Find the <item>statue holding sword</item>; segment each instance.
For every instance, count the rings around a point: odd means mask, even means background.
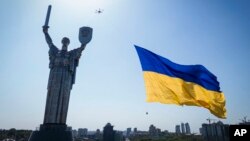
[[[81,27],[79,31],[79,40],[82,45],[78,48],[68,51],[68,46],[70,42],[69,38],[63,36],[62,43],[62,48],[58,49],[54,44],[48,32],[49,26],[48,27],[51,8],[52,8],[50,4],[48,7],[46,19],[43,28],[43,32],[45,36],[46,41],[49,47],[49,66],[50,70],[47,88],[47,96],[45,110],[44,119],[43,124],[41,124],[39,129],[32,132],[30,136],[29,141],[74,141],[72,131],[70,127],[66,125],[67,114],[68,110],[70,95],[71,90],[74,83],[75,83],[76,71],[82,51],[84,50],[87,44],[91,41],[92,37],[92,28],[88,27]]]
[[[43,32],[45,36],[46,41],[49,47],[49,65],[50,71],[48,83],[47,88],[47,95],[45,112],[44,119],[44,124],[66,124],[66,120],[70,96],[70,92],[74,83],[75,83],[76,69],[82,52],[85,48],[87,43],[91,42],[92,34],[92,28],[88,27],[84,27],[80,28],[79,33],[79,41],[81,42],[81,46],[68,52],[68,46],[70,42],[69,38],[65,37],[62,38],[62,48],[58,49],[54,44],[48,32],[49,25],[48,27],[51,8],[51,4],[48,8],[45,24],[43,27]]]

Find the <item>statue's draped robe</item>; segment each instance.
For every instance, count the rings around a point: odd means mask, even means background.
[[[47,89],[47,98],[45,112],[44,123],[54,123],[65,124],[66,122],[68,108],[70,96],[70,92],[74,83],[75,79],[76,67],[78,66],[78,62],[81,55],[82,49],[82,48],[75,49],[71,51],[67,52],[68,51],[61,51],[56,48],[53,44],[50,45],[49,55],[50,63],[49,65],[50,71]]]

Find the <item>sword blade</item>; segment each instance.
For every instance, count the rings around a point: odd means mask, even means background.
[[[52,6],[50,5],[49,4],[47,11],[46,19],[45,22],[44,27],[49,27],[48,24],[49,24],[49,20]]]

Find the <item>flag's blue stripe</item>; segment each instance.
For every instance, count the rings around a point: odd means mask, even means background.
[[[217,80],[216,76],[207,70],[204,66],[200,65],[181,65],[174,63],[169,60],[143,48],[139,47],[135,45],[135,47],[139,56],[141,63],[141,64],[143,71],[151,71],[167,75],[173,77],[179,78],[183,80],[188,82],[192,82],[200,85],[206,89],[209,90],[220,92],[219,82]]]

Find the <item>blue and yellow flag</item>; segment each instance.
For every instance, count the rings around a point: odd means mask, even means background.
[[[203,107],[208,109],[211,113],[220,118],[226,118],[225,98],[223,93],[220,91],[219,82],[217,81],[217,77],[207,70],[204,66],[200,65],[181,65],[174,63],[169,60],[141,47],[135,46],[139,57],[144,75],[145,84],[146,88],[147,102],[158,102],[166,104],[189,105],[194,106],[198,106]]]

